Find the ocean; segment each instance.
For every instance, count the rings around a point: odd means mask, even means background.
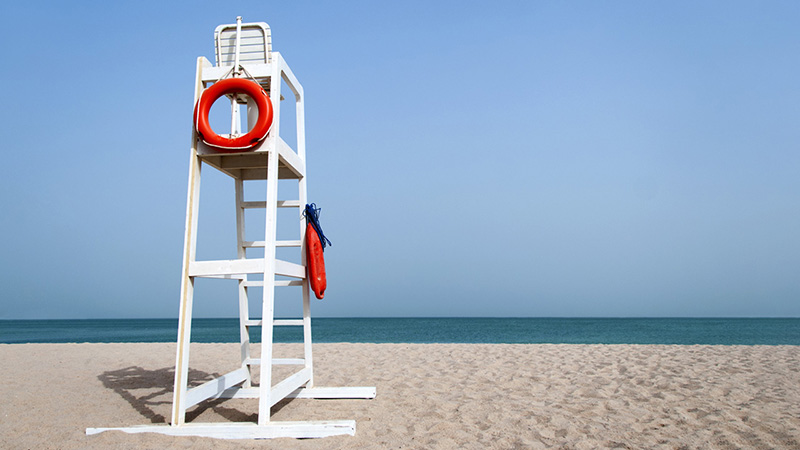
[[[396,343],[512,343],[619,344],[800,345],[800,318],[314,318],[312,322],[313,342]],[[104,319],[100,320],[0,320],[0,343],[65,343],[158,342],[175,342],[177,335],[177,319]],[[238,319],[193,319],[192,342],[239,342]],[[275,327],[274,342],[302,342],[302,327]],[[251,341],[260,342],[260,327],[251,327]]]

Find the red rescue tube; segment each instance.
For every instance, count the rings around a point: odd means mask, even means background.
[[[202,92],[194,110],[194,121],[196,129],[202,140],[207,144],[215,147],[224,152],[235,152],[249,149],[255,146],[266,136],[270,129],[273,121],[273,109],[270,99],[260,85],[253,81],[240,78],[229,78],[217,82]],[[247,134],[234,138],[223,137],[215,133],[209,123],[208,116],[211,108],[215,101],[224,95],[233,93],[245,94],[253,99],[258,109],[258,118],[253,128]]]
[[[323,253],[323,248],[321,242],[317,233],[313,226],[309,223],[306,230],[307,263],[308,277],[310,286],[318,299],[323,299],[327,285]]]

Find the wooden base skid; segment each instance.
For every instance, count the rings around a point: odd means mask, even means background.
[[[224,439],[264,439],[284,437],[299,438],[320,438],[338,435],[355,435],[355,420],[272,422],[265,425],[245,423],[208,423],[186,424],[178,426],[160,425],[144,425],[128,427],[86,428],[86,435],[92,435],[107,431],[120,431],[128,433],[157,433],[174,436],[194,436]],[[329,399],[373,399],[376,395],[376,387],[316,387],[312,388],[300,388],[290,393],[284,398]],[[231,388],[223,391],[218,398],[258,398],[259,388]]]
[[[130,427],[108,428],[86,428],[86,435],[92,435],[107,431],[120,431],[128,433],[158,433],[173,436],[193,436],[223,439],[265,439],[286,437],[302,439],[307,438],[321,438],[339,435],[355,435],[355,420],[340,420],[338,421],[324,421],[272,422],[265,425],[228,423],[211,423],[185,424],[180,426],[160,425],[147,425]]]

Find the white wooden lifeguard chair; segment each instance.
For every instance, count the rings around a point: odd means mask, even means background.
[[[171,425],[148,425],[119,428],[88,428],[87,435],[115,429],[131,433],[152,432],[180,436],[198,436],[232,439],[291,437],[296,438],[316,438],[355,433],[355,420],[280,422],[270,420],[271,407],[286,398],[375,398],[375,387],[315,387],[313,372],[309,283],[306,276],[305,227],[300,217],[307,200],[306,160],[303,89],[281,55],[272,51],[270,29],[266,23],[244,23],[237,16],[237,24],[220,25],[215,31],[216,66],[203,57],[198,58],[195,86],[195,105],[205,89],[214,83],[231,76],[243,76],[258,83],[267,93],[273,106],[274,117],[270,134],[248,151],[222,152],[204,143],[195,130],[192,135],[174,392]],[[188,388],[189,356],[194,283],[196,277],[232,279],[238,281],[241,354],[241,365],[228,373],[195,387]],[[204,163],[232,177],[235,183],[235,192],[238,260],[195,261],[201,167]],[[206,400],[219,398],[257,398],[259,402],[257,423],[186,423],[186,410]],[[303,326],[304,358],[273,358],[273,330],[274,326]],[[292,89],[296,103],[296,152],[279,136],[281,79]],[[284,286],[301,286],[303,319],[279,320],[274,319],[275,288]],[[277,208],[296,208],[300,235],[298,240],[276,240]],[[263,241],[245,241],[245,209],[266,208],[265,236]],[[249,97],[230,94],[232,106],[231,137],[242,134],[239,106],[246,103],[248,128],[252,128],[258,112]],[[244,201],[244,184],[245,180],[267,180],[266,201]],[[250,319],[248,287],[263,286],[261,319]],[[298,180],[298,199],[278,200],[278,179]],[[276,259],[276,247],[295,247],[300,251],[302,265]],[[301,370],[273,385],[272,365],[299,365]],[[252,358],[250,352],[250,327],[261,327],[261,358]],[[258,387],[252,386],[251,367],[261,365]],[[247,258],[249,248],[264,248],[264,258]],[[247,279],[249,274],[264,277],[260,280]]]

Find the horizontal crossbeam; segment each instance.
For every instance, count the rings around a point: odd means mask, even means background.
[[[256,259],[219,260],[211,261],[194,261],[189,264],[189,277],[218,277],[226,275],[245,274],[256,274],[264,272],[264,258]],[[275,261],[275,274],[297,278],[305,278],[305,267],[301,265],[277,259]]]

